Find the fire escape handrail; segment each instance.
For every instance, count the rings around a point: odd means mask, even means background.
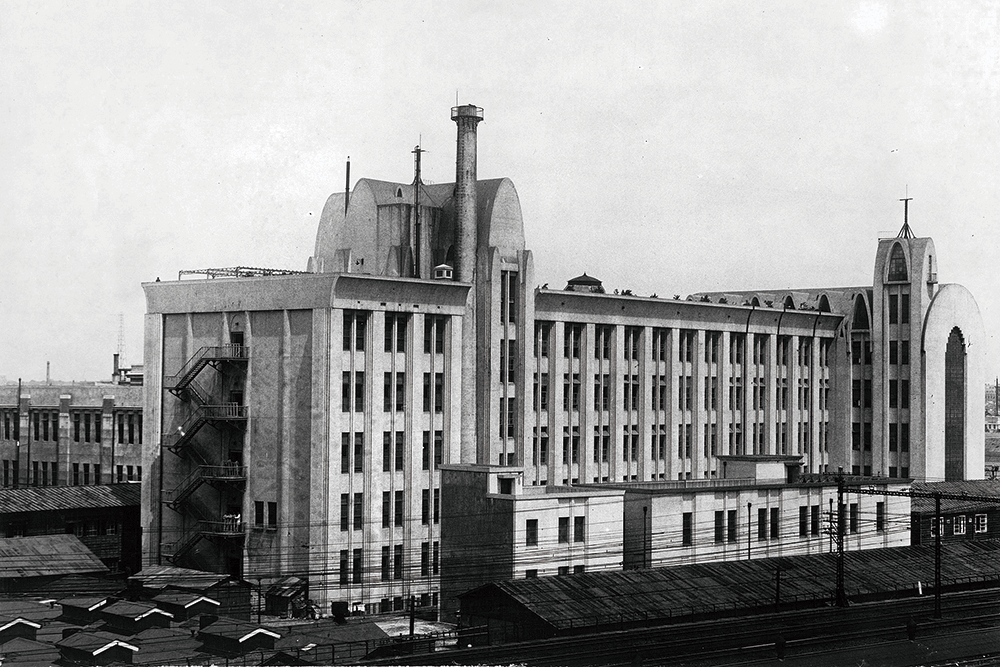
[[[164,377],[164,386],[169,390],[177,391],[185,388],[209,362],[219,360],[244,360],[249,358],[250,349],[248,345],[238,344],[227,344],[218,346],[205,346],[201,348],[191,357],[187,361],[177,373]]]

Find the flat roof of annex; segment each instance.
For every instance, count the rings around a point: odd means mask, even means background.
[[[560,290],[538,289],[535,295],[535,319],[568,322],[649,325],[675,326],[697,329],[707,328],[754,333],[783,333],[824,337],[833,337],[844,320],[843,315],[815,310],[796,310],[666,298]]]

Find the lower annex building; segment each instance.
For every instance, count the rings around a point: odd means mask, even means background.
[[[477,179],[476,136],[483,109],[469,105],[451,109],[458,129],[455,183],[425,185],[417,174],[412,183],[360,179],[352,190],[330,195],[321,217],[314,254],[303,272],[238,268],[183,272],[177,281],[146,283],[145,361],[144,556],[146,564],[173,563],[269,580],[290,574],[308,577],[311,597],[322,605],[339,600],[370,612],[399,608],[413,595],[423,604],[438,604],[442,560],[442,467],[454,465],[497,471],[520,489],[572,486],[608,487],[603,493],[622,498],[621,485],[721,479],[733,457],[791,457],[804,474],[843,471],[893,481],[981,478],[984,470],[982,415],[982,325],[974,298],[961,286],[939,284],[933,242],[903,227],[898,236],[878,241],[872,283],[850,288],[697,294],[685,300],[608,294],[586,273],[561,290],[536,288],[518,197],[510,179]],[[602,566],[621,567],[622,557],[600,556]]]

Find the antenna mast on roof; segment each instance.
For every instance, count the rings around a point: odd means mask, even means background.
[[[421,153],[426,152],[418,143],[413,150],[415,163],[414,192],[414,208],[415,250],[414,273],[417,278],[421,278],[421,238],[420,205],[420,192],[422,183],[421,178]],[[418,141],[422,139],[422,137],[418,137]]]
[[[118,316],[119,320],[118,342],[117,349],[118,347],[119,367],[123,368],[127,366],[126,360],[126,345],[124,327],[124,314],[120,312]]]
[[[908,202],[913,199],[907,196],[898,200],[904,202],[904,224],[896,238],[913,239],[914,235],[908,224]],[[906,188],[906,193],[908,196],[908,185]]]

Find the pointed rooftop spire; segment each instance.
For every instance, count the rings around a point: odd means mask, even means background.
[[[913,199],[908,196],[900,199],[904,204],[904,224],[897,236],[897,238],[911,239],[914,238],[914,234],[908,224],[908,202]],[[907,189],[907,195],[908,193],[908,187]]]

